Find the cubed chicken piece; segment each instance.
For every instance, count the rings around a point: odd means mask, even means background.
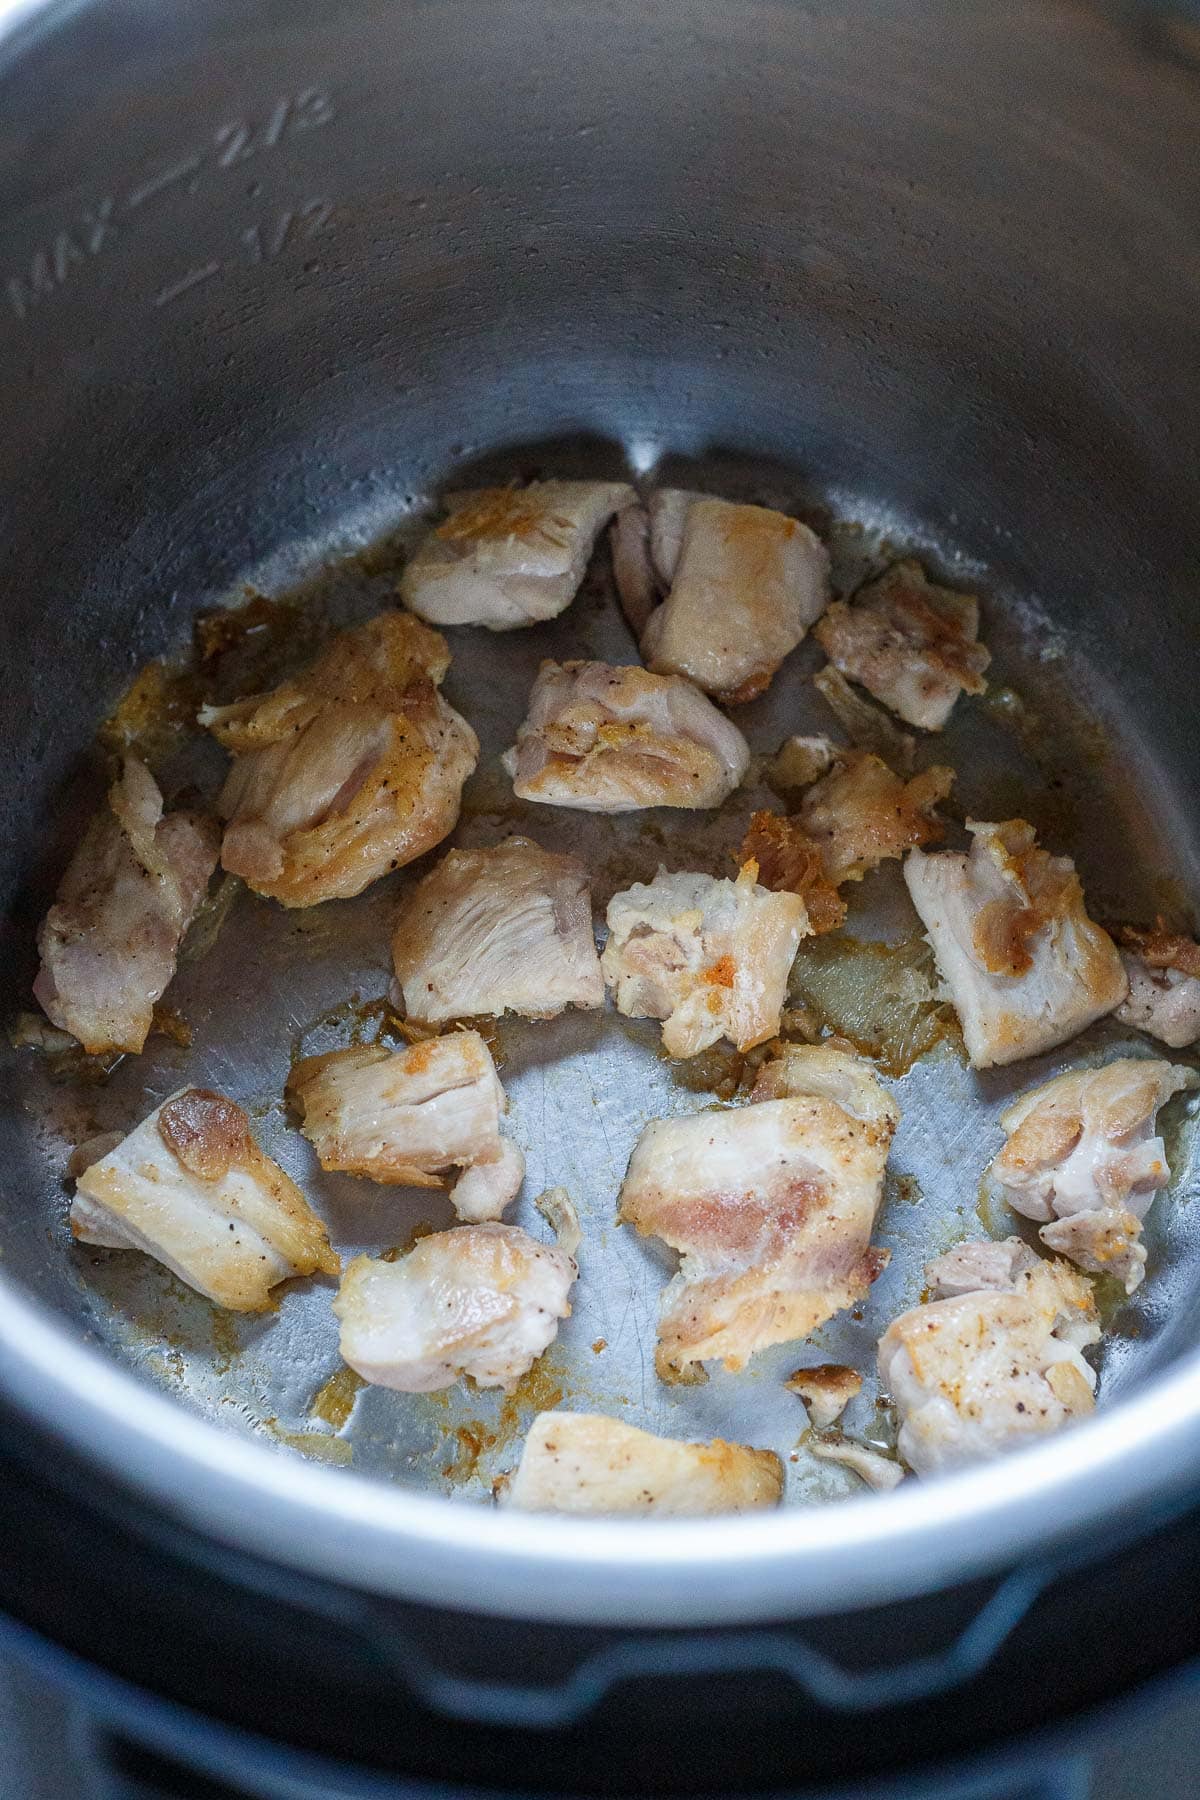
[[[885,860],[902,857],[908,850],[944,836],[945,826],[934,809],[950,793],[955,771],[937,764],[906,781],[892,772],[878,756],[859,750],[840,751],[830,771],[806,791],[799,808],[799,823],[820,847],[826,876],[835,887],[847,881],[858,881]]]
[[[639,883],[613,897],[606,912],[610,934],[600,963],[620,1014],[663,1019],[663,1044],[671,1056],[690,1057],[725,1036],[743,1051],[777,1034],[791,966],[800,940],[810,930],[803,899],[791,892],[771,893],[757,883],[755,864],[747,863],[735,882],[697,873],[667,873],[661,869],[650,884]]]
[[[699,491],[677,488],[657,489],[647,503],[650,526],[651,563],[660,593],[666,594],[675,579],[683,549],[685,534],[693,506],[710,498]]]
[[[1038,1255],[1019,1237],[1011,1236],[1003,1240],[974,1240],[960,1243],[926,1264],[925,1273],[930,1299],[956,1298],[964,1294],[986,1290],[1004,1291],[1012,1288],[1018,1276],[1040,1265]]]
[[[686,1380],[693,1365],[717,1358],[736,1371],[759,1349],[803,1337],[862,1298],[887,1261],[887,1253],[870,1245],[890,1142],[900,1114],[864,1063],[859,1077],[821,1064],[819,1050],[811,1068],[811,1090],[721,1112],[654,1120],[639,1135],[621,1192],[619,1219],[681,1251],[680,1270],[663,1292],[659,1323],[657,1365],[664,1380]],[[827,1087],[843,1092],[854,1111],[828,1097]],[[785,1085],[798,1087],[805,1078],[794,1069]]]
[[[837,928],[844,922],[846,907],[836,890],[846,881],[858,881],[885,860],[902,857],[907,850],[940,837],[946,828],[934,808],[949,793],[954,777],[951,769],[936,765],[905,782],[874,755],[859,750],[839,752],[830,771],[809,788],[796,815],[785,817],[764,812],[754,814],[740,853],[758,862],[760,882],[771,889],[794,891],[803,895],[815,935]]]
[[[783,1489],[783,1467],[776,1454],[717,1439],[707,1443],[689,1443],[664,1438],[603,1415],[555,1411],[538,1414],[528,1431],[517,1470],[501,1493],[501,1504],[531,1511],[584,1514],[680,1517],[735,1513],[779,1505]]]
[[[1123,926],[1116,933],[1129,982],[1128,998],[1116,1011],[1120,1021],[1152,1035],[1171,1048],[1183,1048],[1200,1040],[1200,944],[1185,935],[1170,931],[1161,916],[1151,930]]]
[[[893,1489],[903,1481],[905,1472],[902,1466],[892,1457],[835,1431],[821,1432],[813,1430],[804,1438],[803,1445],[814,1457],[846,1467],[867,1486],[876,1491],[885,1492]]]
[[[594,939],[588,872],[576,857],[549,852],[519,835],[486,850],[451,850],[405,899],[398,916],[392,946],[397,982],[408,1017],[431,1022],[467,1017],[498,1016],[510,1011],[529,1018],[551,1018],[571,1006],[592,1009],[604,1004],[604,985]]]
[[[203,707],[199,718],[235,757],[218,803],[227,824],[222,851],[222,865],[260,893],[293,908],[357,894],[383,874],[422,855],[445,837],[457,822],[462,786],[474,768],[480,747],[473,731],[437,691],[451,660],[443,637],[398,609],[336,637],[305,673],[270,692],[221,707]]]
[[[508,1105],[488,1048],[476,1031],[458,1031],[398,1050],[376,1045],[349,1048],[304,1059],[293,1065],[286,1090],[303,1115],[303,1133],[315,1146],[322,1169],[359,1175],[387,1185],[441,1188],[448,1170],[463,1170],[450,1195],[460,1218],[474,1222],[500,1218],[524,1178],[524,1158],[519,1148],[500,1137],[500,1120]]]
[[[978,640],[978,603],[975,597],[931,584],[916,562],[901,562],[859,592],[852,604],[834,603],[814,633],[839,673],[859,683],[909,724],[930,731],[943,729],[959,693],[980,694],[986,690],[985,674],[991,655]]]
[[[564,1250],[538,1241],[518,1227],[488,1222],[424,1236],[406,1256],[393,1262],[358,1256],[347,1266],[333,1308],[341,1324],[340,1347],[343,1360],[368,1382],[406,1392],[429,1392],[452,1385],[461,1375],[469,1375],[482,1387],[497,1386],[509,1393],[555,1338],[560,1320],[570,1315],[568,1295],[578,1270]]]
[[[517,488],[489,488],[450,494],[445,501],[448,517],[428,534],[402,573],[399,590],[406,605],[420,617],[440,626],[481,625],[498,632],[555,618],[574,600],[600,532],[616,511],[634,500],[634,490],[625,483],[551,480]]]
[[[745,702],[764,691],[779,665],[826,606],[829,558],[817,537],[800,521],[774,510],[669,490],[651,513],[640,559],[633,519],[625,517],[615,567],[625,610],[631,619],[642,616],[656,576],[669,590],[641,627],[641,649],[649,667],[657,673],[682,675],[729,703]],[[682,521],[676,548],[676,524]]]
[[[612,814],[659,806],[690,809],[718,807],[741,782],[749,766],[749,748],[743,736],[694,685],[682,678],[596,662],[542,662],[530,696],[528,715],[503,760],[519,799]]]
[[[971,1063],[979,1069],[1036,1055],[1072,1038],[1094,1020],[1112,1011],[1127,995],[1127,979],[1113,940],[1087,916],[1081,886],[1072,861],[1037,848],[1033,827],[1020,819],[996,825],[967,821],[974,840],[969,854],[911,852],[904,865],[905,881],[933,949],[940,974],[957,1009]]]
[[[980,1289],[919,1306],[892,1322],[880,1342],[878,1356],[881,1383],[894,1400],[900,1420],[898,1451],[917,1476],[935,1475],[996,1456],[1092,1412],[1095,1375],[1080,1351],[1099,1340],[1100,1331],[1090,1284],[1062,1260],[1022,1269],[1007,1290]]]
[[[822,1431],[834,1424],[848,1405],[862,1390],[862,1375],[845,1365],[823,1364],[798,1370],[783,1384],[788,1390],[797,1394],[805,1405],[811,1426]]]
[[[641,640],[648,619],[670,589],[679,562],[687,520],[693,504],[708,498],[697,491],[672,488],[656,490],[645,502],[639,500],[622,508],[615,519],[610,531],[614,577],[621,606],[635,636]]]
[[[1041,1224],[1041,1241],[1087,1271],[1113,1274],[1131,1294],[1142,1280],[1147,1254],[1140,1240],[1141,1226],[1156,1193],[1171,1177],[1162,1140],[1155,1132],[1157,1110],[1176,1094],[1200,1086],[1200,1075],[1160,1060],[1121,1058],[1099,1068],[1070,1071],[1023,1096],[1000,1116],[1009,1140],[989,1169],[1012,1209]]]
[[[41,963],[33,994],[52,1023],[77,1039],[89,1053],[140,1052],[151,1027],[154,1008],[174,976],[180,940],[203,901],[217,858],[220,834],[215,822],[189,811],[163,812],[163,796],[148,769],[137,758],[128,757],[103,809],[92,819],[79,842],[37,936]]]
[[[116,1146],[79,1174],[69,1220],[74,1237],[85,1243],[145,1252],[219,1306],[238,1311],[262,1311],[270,1307],[269,1292],[279,1282],[319,1271],[335,1275],[340,1268],[324,1228],[293,1181],[257,1146],[242,1108],[222,1094],[194,1088],[175,1093]]]

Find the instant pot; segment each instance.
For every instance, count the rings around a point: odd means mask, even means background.
[[[135,669],[183,642],[194,613],[235,588],[359,546],[458,463],[515,446],[564,444],[642,471],[658,456],[740,453],[818,472],[828,492],[872,493],[894,516],[944,529],[1017,591],[1036,591],[1138,735],[1154,820],[1200,893],[1195,698],[1200,639],[1200,21],[1179,7],[957,0],[236,0],[55,0],[0,8],[0,586],[5,1008],[27,1005],[34,927],[57,877],[88,739]],[[125,1771],[133,1792],[299,1796],[443,1790],[564,1794],[776,1793],[1034,1791],[1036,1760],[1075,1757],[1083,1722],[1184,1667],[1197,1651],[1200,1301],[1176,1280],[1110,1403],[1089,1425],[1002,1463],[880,1499],[669,1527],[535,1518],[463,1505],[287,1456],[177,1403],[99,1344],[30,1187],[35,1135],[16,1054],[4,1061],[0,1219],[0,1604],[9,1646],[80,1686],[98,1715],[158,1758]]]

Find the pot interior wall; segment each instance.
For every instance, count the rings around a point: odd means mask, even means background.
[[[90,737],[138,666],[185,645],[194,613],[248,580],[272,592],[401,524],[456,466],[700,469],[708,485],[774,486],[984,579],[996,645],[1027,691],[1096,728],[1065,840],[1102,915],[1176,905],[1197,891],[1195,684],[1200,648],[1196,565],[1200,167],[1177,152],[1200,133],[1195,72],[1151,53],[1134,62],[1122,17],[1087,7],[705,5],[497,4],[218,6],[161,17],[125,0],[41,21],[0,72],[0,437],[4,780],[5,1013],[28,1005],[33,929],[100,783]],[[63,1193],[26,1052],[3,1063],[3,1267],[86,1329],[114,1335],[95,1273],[63,1251]],[[1112,1386],[1136,1382],[1196,1339],[1199,1253],[1182,1203],[1156,1227],[1167,1272],[1112,1361]],[[533,638],[494,714],[519,717]],[[236,964],[252,1037],[258,964]]]

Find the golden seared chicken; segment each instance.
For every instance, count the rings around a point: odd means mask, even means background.
[[[281,1281],[319,1271],[335,1275],[340,1268],[324,1228],[293,1181],[257,1146],[242,1108],[225,1096],[195,1087],[173,1095],[116,1146],[79,1174],[69,1220],[74,1237],[85,1243],[146,1252],[216,1304],[235,1311],[261,1311],[270,1307],[269,1290]]]
[[[886,859],[902,857],[909,849],[941,837],[946,827],[934,808],[948,793],[954,778],[952,769],[936,765],[905,782],[877,757],[863,750],[838,751],[829,771],[807,789],[797,815],[754,814],[740,854],[758,862],[761,884],[775,890],[787,889],[803,895],[815,935],[834,929],[844,922],[846,907],[836,890],[846,881],[858,881]]]
[[[501,1492],[501,1504],[532,1511],[585,1514],[681,1517],[740,1512],[779,1505],[783,1489],[783,1468],[777,1454],[719,1440],[695,1444],[664,1438],[603,1415],[556,1411],[537,1414],[528,1431],[517,1470]]]
[[[430,532],[402,573],[399,590],[407,606],[422,618],[441,626],[480,624],[499,632],[557,617],[575,597],[599,533],[618,508],[635,499],[632,488],[622,483],[550,480],[518,488],[489,488],[450,494],[445,502],[449,517]]]
[[[770,891],[795,893],[803,899],[811,933],[819,936],[842,927],[848,907],[827,875],[821,844],[806,831],[797,816],[787,816],[763,810],[753,813],[739,853],[742,865],[755,864],[758,883]]]
[[[1059,1260],[1018,1266],[1009,1286],[988,1286],[916,1307],[891,1323],[879,1344],[878,1361],[881,1382],[894,1401],[900,1421],[897,1449],[912,1470],[921,1477],[945,1472],[998,1455],[1092,1412],[1095,1374],[1080,1352],[1101,1336],[1091,1287],[1066,1263]]]
[[[860,1301],[888,1259],[870,1245],[889,1147],[900,1115],[894,1103],[860,1059],[815,1047],[807,1058],[799,1048],[763,1071],[753,1103],[733,1109],[651,1121],[638,1138],[621,1191],[619,1217],[645,1235],[656,1235],[681,1253],[680,1270],[662,1293],[656,1363],[665,1380],[687,1379],[690,1366],[717,1358],[736,1371],[760,1348],[806,1336],[838,1312]]]
[[[678,490],[665,490],[654,496],[644,516],[633,506],[620,513],[613,532],[614,569],[625,613],[638,633],[644,658],[654,672],[681,675],[728,703],[744,702],[763,692],[783,659],[795,648],[827,603],[829,557],[812,531],[796,519],[762,506],[738,504]]]
[[[568,1293],[578,1273],[574,1261],[562,1248],[539,1242],[515,1226],[487,1223],[460,1227],[424,1237],[398,1262],[358,1256],[347,1267],[333,1305],[341,1324],[340,1345],[343,1360],[368,1382],[406,1392],[427,1392],[447,1387],[466,1373],[482,1387],[497,1386],[510,1392],[556,1336],[559,1320],[570,1315]]]
[[[916,562],[901,562],[859,592],[852,603],[834,603],[814,632],[837,671],[861,685],[911,725],[931,731],[943,728],[960,693],[979,694],[986,690],[985,674],[991,655],[978,640],[978,604],[976,598],[931,584]]]
[[[659,806],[690,809],[718,807],[741,782],[749,766],[749,748],[743,736],[694,685],[682,678],[590,661],[560,663],[543,661],[530,696],[528,715],[518,731],[516,744],[503,758],[518,798],[597,812],[617,813]]]
[[[458,1031],[396,1051],[377,1045],[350,1048],[304,1059],[293,1066],[286,1089],[303,1114],[303,1133],[315,1146],[322,1169],[366,1176],[381,1184],[441,1188],[447,1171],[460,1171],[450,1195],[459,1217],[471,1222],[500,1218],[524,1179],[524,1156],[518,1147],[500,1136],[500,1120],[508,1105],[490,1053],[477,1031]]]
[[[1183,1048],[1200,1040],[1200,945],[1192,938],[1170,931],[1161,917],[1150,931],[1126,926],[1116,933],[1129,982],[1129,997],[1116,1011],[1120,1020],[1155,1037],[1171,1048]]]
[[[1022,1096],[1000,1116],[1009,1141],[990,1166],[990,1172],[1012,1209],[1040,1223],[1040,1240],[1087,1271],[1113,1274],[1131,1294],[1142,1279],[1147,1256],[1139,1234],[1155,1194],[1171,1178],[1162,1138],[1155,1132],[1157,1110],[1176,1094],[1200,1086],[1196,1072],[1160,1060],[1122,1058],[1098,1068],[1071,1071]]]
[[[798,1370],[784,1383],[785,1388],[799,1396],[805,1405],[811,1426],[817,1429],[826,1429],[835,1423],[847,1406],[860,1392],[863,1384],[861,1374],[845,1365],[823,1364]]]
[[[974,840],[969,854],[911,852],[904,865],[905,881],[935,954],[938,969],[957,1010],[971,1063],[981,1068],[1036,1055],[1069,1039],[1120,1004],[1127,992],[1128,981],[1113,941],[1087,915],[1082,889],[1072,861],[1037,848],[1034,829],[1023,820],[995,824],[967,821]]]
[[[588,872],[576,857],[548,852],[527,838],[516,836],[488,849],[450,851],[406,898],[398,915],[392,945],[397,982],[408,1017],[433,1022],[462,1017],[498,1016],[510,1011],[529,1018],[549,1018],[572,1006],[590,1009],[604,1005],[604,984],[594,940]]]
[[[796,892],[772,893],[758,884],[756,864],[745,863],[735,882],[697,873],[658,873],[650,884],[640,883],[613,896],[606,913],[610,934],[601,959],[604,977],[623,1016],[663,1019],[663,1045],[672,1056],[690,1057],[725,1036],[743,1051],[777,1034],[790,971],[799,942],[810,930],[804,902]]]
[[[107,806],[91,820],[72,857],[38,935],[41,966],[33,987],[35,996],[51,1023],[75,1036],[89,1053],[141,1051],[151,1027],[154,1007],[174,976],[179,942],[203,900],[217,858],[220,832],[214,822],[187,810],[163,814],[163,796],[145,764],[129,756],[108,795]]]
[[[235,757],[218,802],[227,824],[222,851],[222,865],[259,892],[293,908],[355,895],[383,874],[422,855],[447,835],[457,821],[462,787],[475,766],[479,748],[474,732],[437,691],[451,660],[444,638],[408,614],[393,610],[335,638],[304,673],[268,693],[201,711],[200,720]]]
[[[829,772],[806,791],[799,809],[799,823],[820,847],[825,874],[834,886],[861,879],[885,860],[902,857],[908,850],[944,836],[945,826],[934,809],[949,793],[955,776],[952,769],[937,764],[905,781],[876,756],[860,749],[839,752]]]

